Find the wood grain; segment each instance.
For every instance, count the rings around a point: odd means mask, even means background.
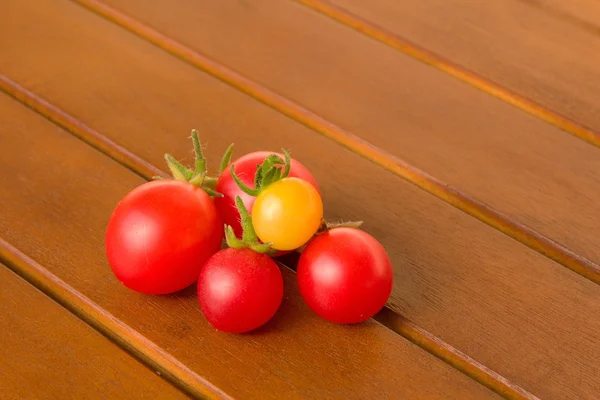
[[[521,223],[531,227],[595,263],[596,271],[600,260],[600,244],[597,239],[594,221],[600,217],[600,204],[594,200],[600,186],[598,150],[511,106],[403,55],[296,3],[269,1],[253,4],[230,1],[216,3],[178,0],[176,8],[168,1],[157,1],[152,8],[137,0],[109,0],[108,2],[181,42],[304,105],[333,122],[448,183],[471,194]],[[376,10],[386,10],[383,5]]]
[[[176,41],[110,6],[96,0],[77,0],[78,4],[113,22],[188,63],[282,113],[292,119],[334,141],[390,172],[401,177],[472,216],[480,220],[577,273],[600,285],[600,266],[536,231],[510,218],[469,195],[443,182],[429,174],[374,146],[291,100],[283,97],[253,81]],[[3,89],[10,93],[15,90],[11,87]],[[6,86],[8,81],[4,78],[2,85]]]
[[[508,399],[535,399],[532,394],[445,342],[385,306],[375,319],[394,331],[480,383]],[[56,124],[75,136],[83,140],[114,160],[120,163],[147,180],[153,179],[154,175],[168,176],[168,175],[130,152],[121,153],[122,147],[105,137],[100,140],[101,134],[81,122],[57,107],[0,74],[0,89]],[[61,287],[68,286],[65,282],[60,288],[54,289],[47,288],[41,289],[53,292],[60,291],[62,303],[74,309],[80,317],[128,349],[140,349],[139,345],[132,341],[120,324],[108,327],[110,323],[103,325],[98,320],[106,320],[104,312],[96,306],[85,309],[71,301],[74,294],[71,290]],[[24,274],[29,274],[29,279],[40,284],[53,280],[37,263],[0,238],[0,249],[4,246],[4,256],[13,261]],[[278,259],[281,263],[294,268],[298,261],[299,253],[291,253]],[[150,357],[143,354],[137,355],[150,365],[160,367],[155,353]],[[166,378],[170,378],[166,372],[167,368],[163,366],[160,370]],[[171,373],[174,382],[178,382],[178,378]],[[167,357],[165,352],[160,357]],[[97,313],[101,317],[94,317]]]
[[[341,7],[323,0],[296,0],[300,3],[334,20],[397,50],[406,55],[429,66],[433,67],[464,83],[470,85],[515,107],[590,143],[600,147],[600,133],[582,124],[523,95],[509,89],[498,83],[485,78],[478,74],[452,61],[392,32]]]
[[[128,290],[115,279],[105,261],[103,243],[104,228],[114,206],[126,192],[141,183],[141,179],[4,95],[0,99],[0,114],[3,121],[0,136],[5,154],[0,166],[8,188],[0,201],[0,226],[5,238],[30,255],[86,296],[126,323],[228,394],[242,398],[365,398],[376,391],[382,398],[410,397],[425,398],[464,398],[495,397],[491,392],[374,321],[356,327],[343,327],[327,323],[311,313],[299,297],[291,270],[284,270],[287,294],[281,310],[269,326],[253,335],[226,335],[211,328],[202,317],[192,288],[172,296],[143,296]],[[28,137],[28,132],[35,132],[34,141]]]
[[[445,342],[410,321],[386,307],[374,318],[389,328],[485,386],[509,399],[536,398],[532,394]],[[0,89],[6,90],[8,94],[79,138],[94,146],[98,143],[100,151],[130,169],[135,173],[148,180],[156,175],[169,176],[162,171],[129,152],[121,153],[121,147],[106,137],[99,140],[101,134],[76,119],[62,110],[0,74]],[[71,301],[74,295],[70,290],[59,288],[63,304],[93,326],[126,348],[136,350],[140,347],[128,336],[123,334],[124,327],[120,325],[111,325],[112,331],[106,326],[99,326],[101,320],[108,320],[104,312],[96,306],[82,307]],[[4,245],[4,256],[13,261],[26,273],[32,275],[28,278],[42,285],[46,282],[54,280],[42,267],[0,238],[0,249]],[[152,366],[156,365],[165,377],[172,381],[164,366],[160,367],[155,353],[149,360],[147,355],[138,352],[137,356]],[[298,260],[299,253],[292,253],[281,258],[281,262],[294,268]],[[164,353],[159,356],[169,363],[168,356]],[[133,166],[142,166],[138,171]],[[181,366],[173,366],[181,371]],[[54,290],[45,287],[41,290]]]
[[[0,368],[0,391],[4,400],[39,399],[123,399],[142,398],[182,399],[186,397],[136,360],[23,280],[4,266],[0,264]]]
[[[66,2],[37,1],[35,10],[10,3],[15,16],[1,27],[1,37],[19,37],[19,46],[0,55],[0,70],[153,164],[162,165],[162,153],[166,151],[189,160],[189,130],[193,127],[200,131],[212,154],[220,154],[231,141],[236,141],[236,155],[261,148],[276,149],[286,146],[312,170],[323,188],[327,218],[364,219],[366,230],[375,235],[387,248],[394,263],[396,284],[390,305],[424,328],[508,378],[543,398],[593,398],[600,387],[597,360],[600,356],[596,332],[600,329],[598,287],[483,224],[419,190],[234,90],[78,7]],[[124,184],[120,192],[94,206],[110,209],[132,183]],[[47,259],[47,255],[33,244],[24,243],[26,252]],[[11,20],[30,20],[25,32]],[[332,340],[339,331],[319,335]],[[91,232],[102,229],[102,221],[92,221],[96,226]],[[133,312],[126,307],[112,304],[123,312]],[[77,224],[89,223],[80,214]],[[297,379],[318,379],[316,375]],[[307,344],[312,335],[300,341]],[[69,280],[78,278],[73,275],[65,275]],[[343,340],[338,346],[351,345]],[[277,360],[284,366],[290,361]]]
[[[514,0],[499,2],[474,2],[467,0],[436,0],[424,2],[414,1],[397,2],[385,0],[378,0],[366,3],[354,0],[333,0],[331,2],[380,25],[434,52],[452,60],[512,90],[523,94],[596,130],[600,130],[600,114],[597,107],[600,86],[599,71],[597,67],[600,44],[600,36],[574,22],[586,14],[590,20],[598,21],[600,10],[596,2],[587,0],[566,2],[542,0]]]
[[[530,6],[539,11],[563,22],[570,24],[576,28],[586,31],[593,35],[600,35],[600,25],[599,21],[600,15],[600,3],[594,0],[573,0],[568,3],[560,0],[515,0]]]

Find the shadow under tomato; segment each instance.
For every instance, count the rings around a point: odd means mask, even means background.
[[[281,306],[275,314],[267,323],[256,329],[252,331],[240,334],[237,335],[242,336],[261,336],[266,335],[277,332],[280,332],[286,329],[286,321],[292,317],[285,314],[290,314],[286,310],[286,304],[286,299],[284,299]]]
[[[312,319],[317,317],[311,312],[303,301],[299,293],[296,280],[296,275],[291,268],[280,264],[280,268],[284,282],[284,295],[281,306],[272,318],[264,325],[250,332],[245,333],[240,335],[258,336],[280,331],[297,329],[300,326],[310,324]],[[283,261],[278,259],[277,261]],[[291,263],[286,265],[292,265]]]
[[[163,295],[165,297],[176,299],[183,298],[197,297],[197,284],[195,283],[177,292],[169,294]]]
[[[294,251],[278,257],[274,259],[277,262],[286,266],[290,269],[294,271],[296,270],[296,267],[298,263],[300,255],[298,252]]]
[[[195,283],[187,287],[176,292],[164,294],[150,294],[138,292],[134,292],[139,296],[143,296],[154,299],[158,299],[170,301],[174,300],[192,298],[197,296],[197,284]]]

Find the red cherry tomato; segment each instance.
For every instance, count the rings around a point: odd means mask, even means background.
[[[219,177],[217,181],[215,190],[224,196],[214,198],[216,206],[225,224],[232,226],[237,237],[241,237],[242,233],[242,229],[240,223],[240,216],[235,204],[235,200],[236,196],[240,196],[247,210],[252,210],[256,198],[249,195],[241,190],[233,179],[229,168],[226,168]],[[233,162],[235,172],[242,182],[251,188],[254,188],[254,181],[257,165],[262,164],[266,157],[272,154],[276,154],[283,159],[283,154],[265,151],[248,153]],[[308,182],[319,191],[317,183],[313,176],[304,165],[292,158],[289,177],[294,177],[302,179]]]
[[[180,290],[196,282],[201,268],[207,259],[220,249],[223,236],[223,224],[211,198],[201,189],[189,183],[169,180],[147,182],[136,188],[125,196],[116,207],[109,221],[106,234],[106,250],[108,261],[115,275],[125,286],[140,292],[150,294],[165,294]]]
[[[361,230],[343,227],[333,229],[319,235],[309,242],[300,257],[297,270],[297,279],[301,295],[311,309],[320,316],[329,321],[341,324],[349,324],[362,322],[373,316],[385,305],[392,291],[393,273],[390,260],[384,248],[375,238]]]
[[[211,257],[202,268],[198,282],[198,298],[203,315],[213,327],[221,331],[232,333],[244,333],[255,329],[263,325],[271,319],[279,308],[283,298],[283,281],[281,273],[277,265],[268,255],[259,253],[249,249],[236,249],[228,248],[218,252]]]

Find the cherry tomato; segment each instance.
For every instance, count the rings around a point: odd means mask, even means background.
[[[300,247],[310,240],[320,226],[323,216],[323,206],[321,197],[317,190],[308,182],[298,178],[284,178],[263,189],[256,199],[252,209],[252,219],[254,228],[259,239],[264,243],[272,243],[272,247],[277,250],[293,250]]]
[[[223,236],[223,224],[211,198],[201,189],[189,183],[169,180],[147,182],[136,188],[125,196],[116,207],[109,221],[106,234],[106,250],[108,261],[116,277],[126,286],[134,290],[149,294],[163,294],[175,292],[196,282],[201,268],[207,259],[220,249]]]
[[[320,316],[329,321],[341,324],[349,324],[362,322],[373,316],[385,305],[392,291],[393,277],[391,262],[384,248],[375,238],[361,230],[343,227],[333,229],[317,236],[306,246],[300,257],[297,270],[297,279],[301,295],[310,308]]]
[[[240,216],[235,204],[235,197],[240,195],[246,208],[251,212],[256,198],[245,193],[241,190],[233,179],[229,168],[226,168],[221,174],[218,179],[215,190],[224,196],[214,198],[215,204],[225,224],[232,226],[236,235],[241,238],[242,230],[240,223]],[[251,188],[254,188],[254,182],[257,166],[261,164],[269,155],[274,154],[284,158],[282,154],[274,152],[262,151],[247,154],[234,161],[234,169],[236,174],[242,182]],[[292,158],[289,177],[295,177],[300,178],[308,182],[318,190],[319,189],[315,179],[304,165]]]
[[[277,265],[268,255],[259,253],[249,249],[236,249],[228,248],[218,252],[208,259],[201,271],[198,281],[198,298],[202,312],[209,323],[215,328],[224,332],[237,333],[244,333],[255,329],[263,325],[272,318],[280,306],[283,298],[283,281],[281,273]]]

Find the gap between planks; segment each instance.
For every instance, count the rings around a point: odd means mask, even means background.
[[[74,289],[65,282],[0,237],[0,261],[13,271],[35,287],[130,354],[181,391],[195,399],[232,399],[229,396],[181,363],[165,351],[91,300]]]
[[[79,5],[121,27],[182,60],[301,124],[328,138],[388,171],[400,177],[442,200],[564,266],[596,284],[600,284],[600,266],[548,237],[512,219],[482,202],[441,181],[421,170],[392,155],[334,124],[293,101],[274,92],[184,45],[131,17],[97,0],[71,0]],[[600,136],[598,142],[600,146]]]
[[[600,133],[538,103],[514,92],[463,67],[450,61],[395,34],[342,8],[321,0],[293,0],[337,22],[355,30],[400,52],[429,66],[437,69],[461,81],[509,104],[591,144],[600,147]]]
[[[105,311],[40,265],[0,238],[0,260],[35,286],[147,365],[161,372],[166,379],[187,393],[195,396],[202,395],[211,398],[222,393],[199,376],[187,368],[151,342]],[[508,399],[521,400],[538,398],[507,379],[388,308],[384,307],[373,319],[491,390]],[[146,180],[151,180],[154,175],[168,176],[165,172],[119,145],[64,111],[4,76],[0,73],[0,89],[37,113]]]

